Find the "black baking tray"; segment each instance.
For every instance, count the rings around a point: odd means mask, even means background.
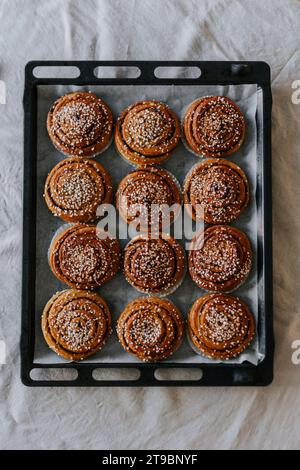
[[[274,348],[272,298],[272,208],[271,185],[271,117],[272,99],[270,83],[270,69],[267,63],[260,62],[182,61],[31,61],[25,66],[24,114],[24,162],[23,269],[21,348],[21,379],[24,385],[31,386],[191,386],[262,386],[270,384],[273,378],[273,356]],[[256,84],[262,93],[262,127],[263,131],[262,150],[263,161],[262,168],[262,178],[256,196],[256,203],[262,210],[262,233],[258,233],[257,254],[258,272],[263,271],[263,286],[259,308],[259,315],[263,315],[265,319],[264,337],[266,349],[264,358],[257,366],[247,362],[240,364],[206,363],[192,364],[171,362],[154,364],[144,363],[90,363],[86,361],[78,363],[52,363],[42,364],[34,362],[35,332],[36,232],[37,162],[37,86],[42,85],[68,85],[89,86],[98,85],[223,85]],[[138,368],[140,373],[138,380],[96,380],[93,376],[93,371],[100,368],[105,369]],[[202,377],[197,380],[157,380],[155,373],[160,368],[201,369]],[[39,66],[48,67],[56,67],[77,66],[81,74],[76,78],[37,78],[34,74],[34,69]],[[97,78],[94,73],[95,68],[100,66],[105,67],[137,67],[141,70],[139,78]],[[78,376],[73,380],[36,380],[29,375],[33,369],[76,369]],[[156,78],[155,73],[156,67],[198,67],[201,71],[200,78]]]

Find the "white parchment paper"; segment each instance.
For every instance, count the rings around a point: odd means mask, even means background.
[[[43,308],[48,300],[56,291],[64,289],[65,285],[56,280],[49,267],[47,259],[47,251],[54,233],[64,223],[49,211],[43,199],[43,188],[46,176],[53,166],[64,157],[53,146],[48,136],[45,124],[48,111],[54,100],[68,92],[78,90],[90,90],[95,92],[111,106],[115,117],[128,105],[138,100],[153,99],[164,101],[181,116],[187,105],[200,96],[213,95],[224,95],[234,100],[241,108],[246,117],[247,127],[246,139],[240,150],[231,159],[243,169],[248,177],[250,185],[250,204],[240,218],[232,224],[245,232],[251,240],[254,256],[252,272],[244,285],[233,293],[246,301],[254,315],[257,323],[263,324],[263,315],[258,316],[258,284],[256,251],[257,243],[258,222],[256,200],[257,164],[258,154],[257,150],[258,132],[256,121],[257,101],[257,85],[221,86],[204,86],[190,85],[184,86],[148,85],[76,87],[72,86],[43,86],[38,86],[38,159],[37,224],[37,262],[36,285],[36,343],[34,360],[41,363],[58,362],[64,361],[48,348],[41,333],[40,320]],[[142,295],[127,283],[122,273],[121,271],[113,280],[98,289],[99,293],[106,299],[113,315],[114,324],[128,302]],[[191,167],[200,160],[180,143],[173,156],[162,165],[174,174],[181,184]],[[126,353],[118,342],[115,331],[104,348],[88,360],[93,363],[110,362],[116,363],[139,362],[135,357]],[[169,297],[180,309],[186,318],[193,301],[206,293],[195,285],[187,273],[181,286]],[[121,159],[113,145],[97,158],[112,175],[115,189],[121,180],[133,167]],[[185,337],[181,348],[166,362],[189,363],[199,363],[216,362],[195,353]],[[240,363],[247,360],[256,365],[264,356],[264,345],[262,339],[257,335],[251,346],[240,356],[227,362]],[[123,247],[128,240],[121,240]]]

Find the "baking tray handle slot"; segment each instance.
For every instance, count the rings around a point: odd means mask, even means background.
[[[139,381],[141,374],[138,368],[123,368],[104,367],[106,368],[96,367],[92,372],[92,376],[94,380],[99,381],[111,380],[126,381]]]
[[[137,66],[109,66],[101,65],[103,66],[98,66],[94,68],[93,73],[96,78],[105,79],[138,79],[141,75],[141,69]]]
[[[53,382],[60,381],[76,381],[78,377],[78,369],[70,367],[68,368],[48,368],[38,367],[31,369],[30,374],[30,379],[34,381],[49,381]]]
[[[154,76],[159,79],[197,79],[200,77],[202,72],[199,66],[159,66],[154,69]]]
[[[190,368],[186,367],[184,368],[162,368],[156,369],[154,374],[155,378],[159,381],[200,381],[203,376],[203,371],[199,368]]]
[[[42,79],[60,79],[58,78],[71,79],[78,78],[81,73],[80,69],[74,65],[62,65],[58,66],[54,65],[47,65],[43,66],[39,65],[32,68],[32,74],[35,78]]]

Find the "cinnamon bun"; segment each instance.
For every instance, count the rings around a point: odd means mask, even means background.
[[[89,92],[72,92],[61,97],[55,102],[48,113],[47,122],[47,128],[49,136],[54,145],[59,151],[68,156],[93,157],[103,152],[111,142],[113,126],[113,118],[111,110],[105,102],[93,93]]]
[[[120,265],[120,245],[118,240],[106,237],[95,225],[76,224],[64,229],[54,237],[49,250],[49,264],[55,276],[61,281],[74,288],[81,289],[93,289],[100,286],[114,277],[118,270]]]
[[[71,289],[62,291],[57,293],[49,300],[44,309],[42,316],[42,329],[45,340],[50,348],[56,353],[66,359],[72,361],[82,360],[94,354],[102,348],[107,338],[111,332],[111,315],[108,307],[104,299],[97,294],[91,292]]]
[[[231,162],[223,159],[211,159],[195,165],[187,175],[184,185],[184,201],[186,209],[190,215],[194,220],[198,220],[198,214],[206,223],[213,224],[220,224],[232,222],[241,214],[247,205],[249,200],[249,188],[248,181],[245,174],[238,166]],[[196,210],[200,208],[199,214]]]
[[[131,172],[123,178],[119,185],[116,196],[116,204],[121,216],[129,224],[139,219],[140,229],[147,229],[156,222],[160,228],[169,222],[172,223],[179,213],[182,201],[180,188],[179,184],[173,175],[167,171],[160,168],[149,167],[137,169]],[[169,211],[170,206],[173,206],[175,210]]]
[[[140,292],[164,296],[170,294],[176,290],[182,282],[185,272],[185,255],[184,250],[180,244],[174,239],[168,235],[162,233],[158,238],[152,238],[148,235],[140,235],[132,239],[125,248],[124,259],[124,274],[127,281]]]
[[[64,159],[53,168],[47,177],[45,185],[44,196],[48,207],[53,214],[68,222],[87,222],[96,218],[96,213],[97,207],[101,204],[110,203],[112,199],[112,185],[111,178],[109,174],[102,165],[94,160],[87,159],[83,159],[79,157],[69,157],[68,159]]]
[[[191,342],[196,351],[211,359],[226,360],[232,359],[242,353],[249,345],[253,339],[255,332],[255,322],[252,314],[247,305],[238,298],[231,295],[221,294],[210,294],[199,298],[193,305],[189,313],[188,320],[188,331]]]
[[[233,227],[224,225],[218,225],[207,228],[204,232],[200,232],[194,237],[189,254],[189,271],[192,279],[199,287],[212,292],[220,291],[223,292],[229,292],[240,286],[246,279],[251,269],[252,259],[252,252],[250,242],[245,234],[239,230]]]
[[[244,140],[246,127],[245,118],[239,107],[231,100],[224,96],[210,96],[199,98],[190,104],[185,114],[183,124],[183,129],[186,143],[189,149],[195,154],[206,157],[227,157],[238,151]]]
[[[115,142],[117,149],[121,155],[126,160],[134,165],[152,165],[157,164],[167,159],[178,143],[180,138],[180,123],[176,115],[166,104],[156,101],[151,101],[138,102],[126,108],[120,115],[117,122],[115,130]]]
[[[137,298],[129,303],[118,319],[117,330],[119,340],[125,351],[134,355],[143,361],[152,362],[161,361],[167,358],[177,350],[182,341],[184,330],[184,321],[181,313],[169,300],[153,297]]]

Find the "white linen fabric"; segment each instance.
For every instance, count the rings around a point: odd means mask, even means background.
[[[269,448],[294,449],[300,447],[300,366],[292,363],[292,343],[300,338],[299,242],[300,224],[299,216],[300,188],[300,105],[292,103],[293,82],[300,79],[300,0],[207,0],[200,1],[174,0],[60,0],[42,1],[0,0],[0,83],[6,85],[6,104],[0,104],[0,132],[1,146],[0,169],[1,192],[0,203],[0,286],[1,292],[0,339],[6,343],[6,364],[0,365],[0,448],[5,449],[220,449]],[[266,388],[112,388],[26,388],[21,384],[19,376],[19,349],[21,294],[23,123],[22,101],[25,63],[33,59],[123,60],[264,60],[270,64],[272,71],[273,101],[273,165],[274,305],[276,346],[274,383]]]

